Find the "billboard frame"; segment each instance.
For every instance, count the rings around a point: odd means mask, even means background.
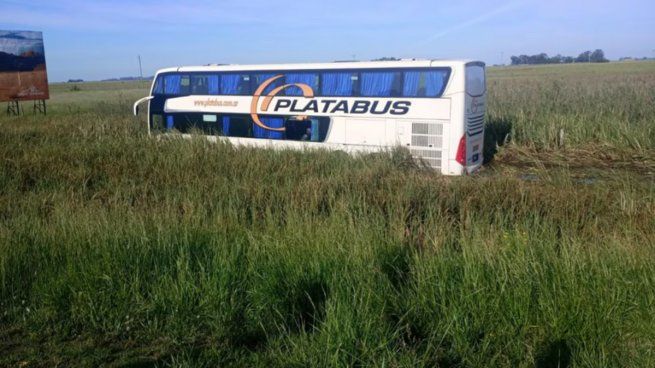
[[[20,104],[16,101],[42,101],[35,104],[34,111],[43,111],[44,101],[50,97],[43,35],[43,31],[7,30],[0,30],[0,86],[0,102],[8,102],[7,114],[19,115],[21,111]]]

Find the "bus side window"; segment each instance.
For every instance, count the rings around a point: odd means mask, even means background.
[[[258,89],[260,85],[272,78],[278,75],[278,73],[259,73],[250,75],[253,82],[253,93]],[[266,95],[274,89],[282,85],[284,80],[283,78],[279,78],[270,83],[266,87],[261,93],[262,95]]]
[[[400,86],[401,72],[393,72],[383,71],[379,72],[375,71],[376,72],[365,72],[361,73],[361,81],[360,85],[361,91],[361,96],[370,97],[383,97],[398,96],[400,93]]]
[[[391,91],[391,96],[401,96],[402,86],[402,73],[400,72],[395,72],[392,84]]]
[[[188,75],[184,75],[181,77],[180,84],[180,94],[183,95],[187,95],[191,94],[191,85],[190,76]]]
[[[246,74],[225,73],[220,75],[220,83],[219,81],[220,89],[220,95],[246,95],[250,94],[250,76]]]
[[[208,75],[192,75],[191,78],[191,95],[207,95],[209,91],[208,90]]]
[[[219,75],[215,74],[211,75],[207,75],[207,93],[210,95],[219,95],[220,93],[220,80]]]
[[[153,95],[158,94],[163,94],[164,92],[164,83],[163,76],[158,76],[155,82],[153,89]]]
[[[309,120],[299,120],[295,118],[291,118],[286,120],[285,125],[285,139],[290,140],[302,140],[304,136],[307,132],[307,129],[311,127]]]
[[[169,75],[165,75],[163,79],[164,83],[163,89],[163,93],[167,95],[179,95],[181,87],[181,76],[177,74],[171,74]]]
[[[326,139],[330,124],[330,118],[326,117],[313,117],[309,119],[299,120],[295,118],[288,118],[285,122],[285,140],[295,140],[317,142],[322,142]]]
[[[356,95],[358,77],[357,73],[349,72],[323,72],[321,75],[321,79],[320,83],[321,87],[321,96],[341,96],[348,97]]]
[[[319,124],[320,124],[319,120],[317,118],[313,118],[309,121],[311,121],[311,139],[309,139],[313,142],[318,142],[320,138]]]
[[[299,83],[307,85],[312,89],[312,91],[318,92],[319,78],[318,73],[290,73],[285,75],[285,84],[295,84]],[[301,96],[303,91],[299,88],[294,86],[295,87],[287,88],[283,93],[288,96]]]
[[[230,116],[229,123],[229,136],[234,137],[243,137],[248,138],[252,136],[250,119],[242,116]]]
[[[440,97],[441,94],[447,82],[449,72],[446,70],[438,70],[434,71],[408,71],[404,72],[404,81],[402,91],[402,97]]]

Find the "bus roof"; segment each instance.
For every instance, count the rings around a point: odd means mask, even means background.
[[[322,63],[273,64],[248,65],[234,64],[222,64],[199,66],[186,66],[166,68],[158,71],[157,74],[167,72],[215,72],[246,71],[277,70],[314,70],[337,69],[364,69],[387,68],[435,67],[446,67],[461,66],[470,63],[480,63],[482,62],[471,60],[462,60],[414,59],[409,60],[387,61],[353,61]]]

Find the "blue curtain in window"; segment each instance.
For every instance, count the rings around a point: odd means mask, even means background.
[[[284,132],[278,131],[273,131],[266,129],[260,127],[259,125],[253,124],[253,134],[255,138],[276,139],[282,139]],[[273,128],[280,128],[284,126],[284,119],[276,117],[260,117],[260,120],[267,126]]]
[[[219,93],[219,79],[218,75],[210,75],[207,77],[208,93],[208,94],[213,95],[218,95]]]
[[[181,76],[179,75],[169,75],[165,76],[165,82],[164,93],[167,94],[175,95],[180,94],[181,84]]]
[[[257,74],[259,75],[255,75],[255,79],[256,85],[253,90],[255,90],[264,82],[268,79],[273,77],[277,74]],[[281,82],[282,78],[281,78],[270,84],[262,91],[262,95],[264,95],[268,93],[275,88],[281,85],[282,84]]]
[[[170,115],[168,115],[166,119],[166,126],[168,130],[170,130],[174,128],[174,117]]]
[[[239,90],[239,84],[241,80],[241,75],[235,74],[225,74],[221,75],[220,88],[221,94],[226,95],[234,95],[238,94]]]
[[[447,72],[443,71],[432,71],[430,72],[426,72],[426,97],[434,97],[439,96],[444,86]]]
[[[158,77],[155,82],[155,85],[153,89],[153,94],[163,94],[164,90],[164,86],[163,79],[162,77]]]
[[[378,96],[382,97],[391,95],[391,91],[394,77],[394,72],[367,72],[365,73],[361,73],[362,78],[361,83],[361,95],[366,96]]]
[[[353,80],[351,79],[352,73],[322,73],[322,86],[321,91],[323,96],[352,96],[353,88]]]
[[[418,91],[420,76],[421,73],[417,71],[415,72],[405,72],[404,75],[403,96],[408,97],[413,97],[418,96]]]
[[[311,119],[311,141],[315,142],[319,141],[319,121],[316,119]]]
[[[224,136],[229,136],[230,134],[230,117],[228,116],[223,116],[222,121],[222,131]]]
[[[317,88],[317,75],[312,73],[295,73],[291,74],[286,74],[286,83],[289,84],[298,83],[302,83],[310,86],[315,92]],[[294,87],[290,87],[285,90],[286,95],[291,96],[301,96],[302,92],[300,88]]]

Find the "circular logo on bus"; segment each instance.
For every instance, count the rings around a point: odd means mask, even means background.
[[[253,122],[262,128],[273,131],[284,131],[286,127],[277,128],[273,128],[266,125],[260,120],[257,111],[261,95],[268,86],[275,81],[283,77],[281,74],[270,78],[263,82],[256,90],[253,95],[250,111]],[[294,83],[290,84],[286,84],[275,88],[265,95],[262,101],[261,108],[261,112],[267,112],[274,96],[276,96],[279,92],[291,87],[297,87],[302,91],[302,95],[306,98],[314,98],[314,91],[309,85],[302,83]],[[308,118],[305,116],[300,116],[300,118]]]

